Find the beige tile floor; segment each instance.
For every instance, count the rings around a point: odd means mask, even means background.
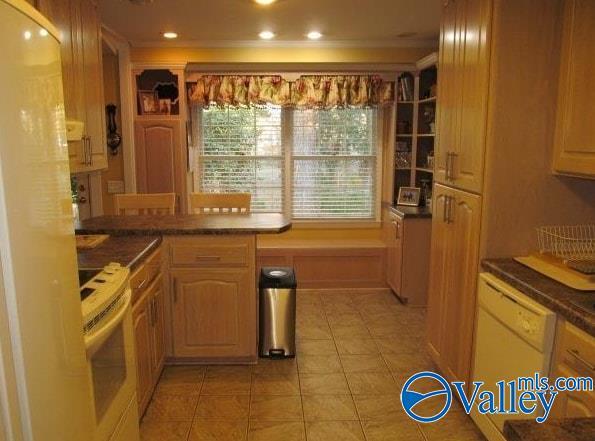
[[[456,405],[439,424],[419,425],[406,416],[400,404],[399,393],[403,382],[412,374],[421,370],[434,368],[424,349],[424,311],[401,305],[390,292],[382,290],[299,291],[297,313],[297,359],[279,360],[260,359],[256,366],[222,366],[166,367],[141,425],[142,441],[361,441],[479,441],[484,439],[464,412]]]

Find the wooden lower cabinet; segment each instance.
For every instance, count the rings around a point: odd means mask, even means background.
[[[257,305],[254,270],[246,268],[203,268],[199,269],[177,269],[171,271],[173,302],[173,346],[175,357],[205,359],[254,359],[256,355]]]
[[[384,232],[386,247],[386,281],[395,294],[402,300],[412,306],[425,306],[427,302],[430,244],[431,238],[431,218],[402,218],[390,210],[386,216]]]
[[[554,377],[588,377],[593,378],[595,367],[595,338],[566,322],[562,322],[558,327],[557,336],[557,347],[554,364]],[[562,392],[557,396],[554,406],[553,415],[558,418],[568,418],[595,417],[595,391],[573,391],[571,392]]]
[[[160,273],[143,292],[133,306],[132,310],[136,352],[137,378],[137,398],[140,418],[142,416],[150,400],[163,369],[165,357],[164,333],[165,329],[165,298],[162,277]]]
[[[450,381],[463,381],[468,382],[470,373],[474,324],[481,214],[481,196],[437,184],[434,189],[432,240],[428,310],[428,342],[433,359]]]

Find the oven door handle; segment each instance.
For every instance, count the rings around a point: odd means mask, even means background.
[[[113,317],[112,317],[102,326],[101,326],[94,332],[84,338],[87,355],[90,356],[95,353],[96,349],[109,337],[111,333],[124,319],[124,317],[130,307],[131,301],[131,290],[127,288],[123,296],[123,304]]]

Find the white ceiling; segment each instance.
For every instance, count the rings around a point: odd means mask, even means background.
[[[179,40],[165,44],[182,45],[198,44],[216,46],[231,46],[259,42],[258,33],[266,28],[278,34],[273,42],[261,42],[257,44],[283,45],[310,44],[326,45],[339,44],[354,46],[420,46],[437,45],[442,0],[280,0],[269,6],[259,6],[251,0],[155,0],[151,3],[143,5],[135,4],[129,0],[98,0],[104,24],[138,46],[164,44],[161,32],[174,31],[179,34]],[[324,34],[323,39],[315,43],[307,41],[305,34],[311,30],[318,30]]]

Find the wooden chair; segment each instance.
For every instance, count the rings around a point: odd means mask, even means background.
[[[114,199],[115,214],[120,215],[129,215],[134,214],[138,215],[147,214],[158,215],[175,214],[175,203],[176,197],[175,193],[157,193],[153,194],[115,194]]]
[[[243,214],[250,213],[251,197],[251,193],[192,193],[190,196],[190,213],[201,214]]]

